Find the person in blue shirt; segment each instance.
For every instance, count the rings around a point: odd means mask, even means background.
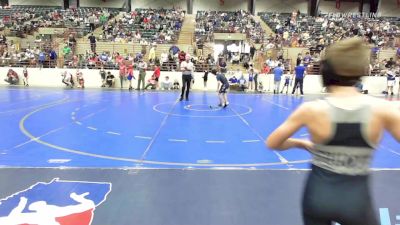
[[[229,105],[228,99],[227,96],[227,91],[229,88],[229,83],[227,79],[224,74],[220,72],[220,73],[215,69],[214,69],[210,72],[215,75],[218,83],[218,87],[217,89],[220,102],[219,106],[225,108]]]
[[[254,82],[255,82],[254,80],[256,73],[255,75],[254,69],[250,69],[248,73],[248,82],[249,82],[248,86],[249,90],[253,90]]]
[[[238,80],[234,75],[233,77],[229,79],[229,82],[233,84],[235,84],[239,81]]]
[[[281,81],[281,77],[282,77],[284,71],[283,70],[282,65],[280,62],[276,68],[274,68],[274,94],[278,94],[279,93],[279,89]]]
[[[44,51],[40,51],[39,56],[38,54],[39,67],[40,69],[43,68],[44,61],[46,60],[46,56]]]
[[[301,64],[298,66],[296,66],[294,70],[295,70],[294,77],[295,75],[295,83],[292,92],[293,95],[297,89],[299,86],[301,95],[304,95],[303,90],[303,81],[306,74],[306,72],[307,68],[303,65],[305,64]]]

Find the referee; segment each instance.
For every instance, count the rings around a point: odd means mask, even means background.
[[[182,72],[182,90],[180,100],[181,102],[184,98],[185,95],[185,100],[188,101],[189,99],[190,86],[191,84],[192,78],[192,74],[194,70],[194,66],[192,62],[190,60],[190,55],[186,55],[185,59],[186,60],[181,63],[180,68]],[[186,94],[185,92],[186,90]]]
[[[367,75],[370,58],[370,51],[361,38],[351,38],[336,43],[327,48],[322,63],[322,78],[324,86],[328,88],[328,96],[324,99],[303,103],[288,119],[269,136],[266,142],[267,146],[272,149],[285,150],[291,148],[302,148],[310,151],[313,157],[311,171],[308,175],[304,191],[302,205],[304,225],[326,225],[334,222],[351,225],[378,225],[370,192],[370,175],[369,168],[374,151],[379,143],[383,133],[387,131],[400,142],[400,115],[395,107],[388,101],[363,95],[353,86],[358,82],[362,76]],[[290,137],[304,126],[309,130],[311,141]]]

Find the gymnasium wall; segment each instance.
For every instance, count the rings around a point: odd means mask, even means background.
[[[223,0],[224,4],[220,4],[222,0],[193,0],[193,12],[195,13],[198,11],[206,10],[221,11],[234,11],[242,9],[247,11],[248,7],[248,1],[246,0]]]
[[[83,7],[99,7],[116,8],[121,8],[124,6],[125,0],[108,0],[104,2],[103,0],[80,0],[80,6]]]
[[[132,0],[132,9],[139,8],[167,8],[165,9],[172,8],[180,8],[186,11],[187,9],[187,7],[186,0],[150,0],[152,1],[146,0]]]
[[[256,8],[256,13],[261,12],[273,12],[290,13],[294,11],[295,10],[300,10],[302,14],[303,13],[307,13],[308,9],[308,1],[306,0],[267,0],[269,1],[263,0],[256,0],[255,6]]]
[[[357,13],[359,10],[359,3],[357,2],[341,2],[340,8],[338,10],[336,7],[336,2],[334,1],[328,1],[320,0],[319,9],[322,13],[348,13],[352,12]]]
[[[378,12],[380,15],[381,16],[388,16],[399,17],[400,15],[400,8],[397,3],[397,0],[380,0],[379,9],[378,7]]]
[[[9,0],[9,4],[12,6],[13,5],[28,5],[53,6],[63,6],[63,0]]]
[[[66,69],[45,69],[31,68],[28,69],[29,75],[29,83],[31,87],[55,87],[64,88],[65,86],[62,82],[61,73]],[[369,90],[369,93],[378,94],[386,89],[386,77],[364,77],[364,88]],[[309,75],[305,77],[304,86],[304,92],[307,94],[317,94],[321,93],[322,87],[321,80],[321,76],[317,75]],[[101,85],[101,79],[98,70],[82,69],[83,75],[85,79],[85,86],[88,88],[99,88]],[[259,77],[259,81],[263,82],[264,88],[268,90],[268,86],[273,87],[273,75],[269,75],[261,74]],[[161,72],[160,82],[164,80],[165,76],[169,76],[171,81],[177,80],[181,83],[181,73],[175,72]],[[203,81],[202,79],[203,73],[195,73],[194,75],[195,83],[192,89],[203,90]],[[214,75],[209,75],[208,84],[208,90],[212,91],[217,89],[217,83],[216,79],[212,77]],[[4,81],[8,68],[2,67],[0,70],[0,85],[9,85]],[[119,88],[120,83],[117,69],[110,72],[112,72],[116,78],[116,88]],[[20,76],[20,81],[22,84],[22,68],[13,68]],[[146,82],[152,76],[152,71],[147,71]],[[72,74],[76,74],[76,69],[68,69]],[[137,84],[137,80],[133,80],[134,88]],[[398,88],[398,81],[396,81],[395,92]],[[134,74],[137,78],[139,72],[135,71]],[[124,87],[127,88],[127,80]],[[231,77],[227,74],[228,79]]]

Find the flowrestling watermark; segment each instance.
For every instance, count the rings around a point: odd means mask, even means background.
[[[330,12],[332,13],[327,13],[328,18],[329,17],[336,18],[376,18],[380,17],[380,13],[364,12],[334,12],[336,13]]]

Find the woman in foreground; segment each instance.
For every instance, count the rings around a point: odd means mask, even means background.
[[[400,142],[400,112],[390,102],[360,94],[353,85],[357,83],[363,75],[367,75],[370,51],[360,38],[352,38],[332,44],[325,52],[325,57],[322,63],[322,72],[323,84],[327,87],[329,95],[324,99],[304,103],[279,127],[266,139],[266,144],[270,149],[285,150],[291,148],[303,148],[310,151],[313,156],[312,167],[305,186],[302,204],[304,225],[331,225],[334,221],[344,225],[378,225],[373,206],[369,188],[369,167],[373,152],[379,142],[384,131],[388,131],[396,139]],[[292,138],[289,138],[304,125],[311,135],[311,141]]]

